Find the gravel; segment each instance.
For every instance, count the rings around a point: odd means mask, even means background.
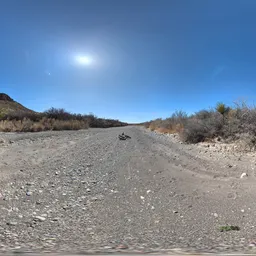
[[[93,129],[81,131],[74,131],[10,134],[1,132],[0,137],[3,142],[0,146],[1,187],[0,208],[0,252],[14,250],[36,252],[89,252],[94,251],[159,252],[179,248],[183,250],[208,252],[233,251],[254,252],[256,220],[254,214],[256,210],[255,192],[255,157],[252,153],[244,154],[242,158],[231,152],[216,151],[216,146],[207,146],[207,152],[201,153],[203,145],[192,145],[180,144],[177,136],[167,136],[148,131],[142,127],[132,127],[104,129]],[[227,225],[239,226],[239,231],[220,232],[220,227]],[[119,140],[117,135],[123,133],[132,137],[128,140]],[[246,173],[249,179],[240,179],[241,173]]]

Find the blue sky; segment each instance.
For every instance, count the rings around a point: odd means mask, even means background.
[[[203,108],[213,107],[218,100],[230,104],[239,99],[254,103],[256,92],[256,34],[255,30],[256,18],[256,0],[133,0],[36,0],[2,0],[0,10],[0,29],[1,33],[0,48],[0,91],[8,94],[17,101],[28,107],[37,111],[42,111],[51,107],[62,107],[72,112],[87,113],[92,112],[101,117],[115,118],[130,122],[146,121],[158,117],[167,117],[175,110],[180,109],[192,113]]]

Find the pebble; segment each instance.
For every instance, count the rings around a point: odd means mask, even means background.
[[[112,249],[114,247],[108,246],[104,246],[104,249]]]
[[[248,176],[248,174],[246,173],[242,173],[240,177],[241,179]]]
[[[124,244],[121,244],[117,246],[116,249],[120,249],[125,250],[123,249],[128,249],[128,246]]]
[[[42,222],[46,220],[46,218],[42,216],[35,216],[34,219],[35,221],[39,221]]]
[[[27,191],[26,194],[27,196],[31,196],[32,194],[32,192],[31,191]]]
[[[216,213],[213,214],[215,218],[218,218],[218,214]]]
[[[10,226],[16,226],[17,224],[17,222],[12,221],[5,223]]]

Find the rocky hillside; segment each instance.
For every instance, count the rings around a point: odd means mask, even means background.
[[[13,112],[18,112],[16,111],[23,112],[32,113],[35,112],[25,107],[19,103],[13,100],[11,97],[4,93],[0,93],[0,117]]]

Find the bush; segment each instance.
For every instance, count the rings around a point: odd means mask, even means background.
[[[0,113],[0,127],[0,131],[13,132],[27,132],[29,131],[34,132],[50,130],[73,130],[86,129],[90,127],[96,127],[103,128],[123,126],[128,125],[118,120],[99,118],[92,114],[86,115],[77,114],[73,114],[63,109],[51,108],[41,113],[20,111],[12,112],[7,114],[3,113]]]
[[[59,109],[55,108],[49,108],[51,109],[47,110],[43,113],[47,118],[59,120],[70,120],[74,119],[74,120],[76,119],[76,115],[74,115],[66,111],[62,108]]]
[[[201,142],[205,140],[205,138],[209,136],[209,133],[205,126],[199,120],[193,119],[188,120],[188,121],[186,126],[180,134],[181,139],[185,142],[188,143],[196,143]]]

